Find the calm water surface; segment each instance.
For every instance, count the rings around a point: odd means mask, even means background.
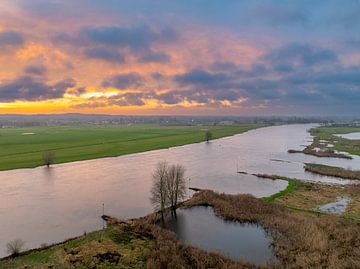
[[[301,149],[312,140],[306,130],[314,125],[304,124],[261,128],[238,135],[213,141],[209,144],[202,143],[111,158],[107,158],[55,165],[50,170],[43,167],[31,169],[22,169],[0,172],[0,256],[5,255],[5,244],[16,238],[25,239],[27,248],[37,247],[42,243],[55,242],[103,227],[99,217],[102,213],[102,203],[105,203],[105,213],[122,218],[140,217],[152,211],[149,199],[149,191],[151,187],[151,175],[158,162],[164,160],[173,163],[180,163],[186,167],[189,186],[210,189],[227,193],[249,193],[259,197],[271,195],[285,188],[287,182],[261,179],[248,175],[238,174],[236,170],[254,173],[262,173],[275,174],[302,179],[317,180],[344,184],[349,182],[329,177],[323,177],[304,172],[303,162],[315,162],[360,170],[359,156],[351,160],[321,158],[300,154],[287,154],[288,148]]]
[[[341,134],[337,134],[336,136],[347,139],[352,140],[360,140],[360,132],[354,132],[356,133]]]
[[[208,251],[212,251],[219,252],[235,260],[242,260],[257,264],[265,264],[276,259],[271,248],[271,238],[260,225],[252,224],[241,224],[237,222],[229,221],[225,221],[215,215],[211,207],[194,207],[189,209],[181,209],[177,211],[177,219],[172,218],[166,219],[165,227],[170,230],[174,231],[177,235],[178,239],[184,243],[199,247]]]

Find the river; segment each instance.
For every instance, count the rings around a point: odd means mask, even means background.
[[[237,173],[239,171],[274,174],[308,180],[314,180],[344,184],[348,181],[314,175],[303,170],[303,162],[315,162],[360,170],[359,156],[352,160],[319,158],[302,154],[287,154],[288,149],[301,149],[313,140],[306,130],[316,125],[305,124],[267,127],[249,131],[245,133],[212,141],[211,143],[201,143],[111,158],[105,158],[54,165],[49,169],[42,167],[30,169],[20,169],[0,172],[0,256],[6,255],[5,248],[6,243],[17,238],[24,240],[27,248],[39,247],[41,243],[53,243],[103,227],[99,217],[102,213],[102,204],[105,203],[105,213],[120,218],[133,218],[142,216],[153,211],[148,197],[151,186],[152,173],[158,162],[166,160],[170,163],[178,163],[185,166],[189,186],[210,189],[227,193],[249,193],[259,197],[271,195],[285,188],[287,183],[283,181],[275,181]]]

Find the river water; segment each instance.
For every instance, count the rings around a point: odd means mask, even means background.
[[[106,158],[55,165],[48,169],[41,167],[30,169],[20,169],[0,172],[0,256],[4,256],[6,243],[16,238],[24,240],[27,248],[39,247],[41,243],[53,243],[103,227],[99,217],[102,213],[102,204],[105,203],[105,213],[120,218],[133,218],[143,216],[152,211],[149,199],[152,173],[158,162],[166,160],[170,163],[178,163],[185,166],[189,186],[193,187],[213,189],[220,192],[231,193],[249,193],[259,197],[271,195],[285,188],[287,183],[283,181],[274,181],[266,179],[260,179],[250,175],[238,174],[237,171],[274,174],[308,180],[314,180],[345,184],[349,181],[314,175],[304,171],[303,162],[314,162],[356,169],[360,169],[359,156],[352,160],[319,158],[302,154],[287,154],[288,149],[301,149],[313,140],[306,130],[316,125],[302,124],[296,125],[266,127],[230,137],[215,140],[210,143],[201,143],[111,158]]]

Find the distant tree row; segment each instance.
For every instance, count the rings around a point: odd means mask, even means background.
[[[151,196],[150,200],[156,210],[160,211],[163,222],[164,220],[164,211],[168,208],[170,208],[173,215],[176,217],[176,209],[180,200],[181,202],[186,196],[186,191],[185,168],[181,165],[170,165],[166,162],[159,162],[153,176],[153,185],[151,191]]]

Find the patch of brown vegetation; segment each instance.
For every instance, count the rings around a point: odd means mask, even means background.
[[[310,163],[306,163],[304,167],[305,170],[312,173],[328,176],[339,177],[339,178],[355,180],[360,180],[360,171],[341,168],[342,167],[338,167],[323,165]]]
[[[249,195],[231,195],[219,194],[209,191],[196,193],[193,198],[185,204],[188,206],[193,206],[205,204],[211,204],[214,208],[216,214],[228,220],[257,223],[261,225],[271,233],[273,237],[273,244],[276,254],[282,263],[282,268],[356,268],[360,263],[360,225],[337,216],[326,215],[316,216],[294,211],[280,207],[275,204],[270,204]]]
[[[297,181],[293,191],[285,196],[280,197],[275,200],[275,203],[287,206],[289,207],[307,210],[315,210],[321,205],[329,203],[333,201],[338,197],[345,196],[350,196],[350,194],[347,187],[339,185],[334,185],[322,184],[311,182]]]
[[[328,148],[321,144],[319,138],[315,137],[312,144],[306,147],[302,150],[296,150],[290,149],[289,148],[288,153],[303,153],[308,155],[312,155],[318,157],[329,157],[336,158],[351,159],[353,158],[349,155],[344,154],[340,153],[336,153],[333,149]],[[316,151],[315,148],[319,148],[322,150],[320,151]]]

